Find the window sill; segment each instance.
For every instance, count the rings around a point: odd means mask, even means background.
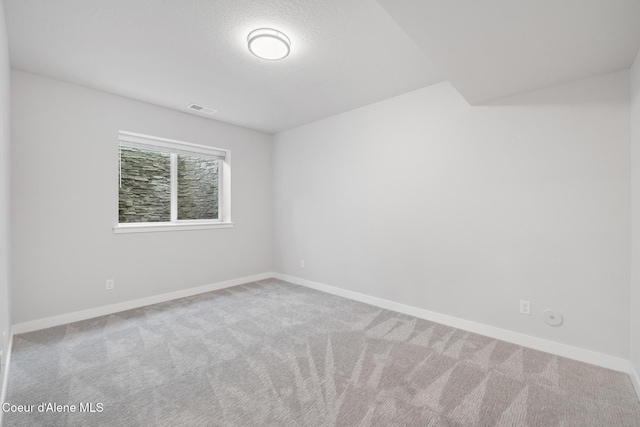
[[[114,226],[112,231],[116,234],[129,233],[161,232],[172,231],[184,231],[209,229],[230,228],[234,227],[234,222],[216,222],[214,223],[184,223],[180,224],[170,223],[142,223],[120,224]]]

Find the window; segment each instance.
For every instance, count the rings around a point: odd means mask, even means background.
[[[119,178],[118,223],[114,228],[115,233],[128,232],[163,231],[186,229],[220,228],[233,226],[230,219],[230,152],[226,150],[121,131],[119,135]]]

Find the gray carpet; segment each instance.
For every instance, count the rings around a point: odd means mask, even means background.
[[[15,336],[7,401],[13,404],[34,404],[34,413],[5,413],[6,426],[429,426],[640,426],[640,406],[627,375],[300,287],[272,279],[35,332]],[[92,404],[95,411],[103,404],[102,412],[38,412],[38,403],[54,403],[64,405]]]

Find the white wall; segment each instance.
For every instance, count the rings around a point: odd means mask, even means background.
[[[14,70],[12,74],[12,134],[13,296],[13,323],[23,322],[272,271],[272,224],[271,183],[272,136],[265,134]],[[114,235],[112,227],[117,220],[118,180],[118,129],[229,149],[232,153],[232,219],[236,224],[235,228],[206,230]],[[115,290],[105,291],[105,279],[115,278]]]
[[[10,73],[7,37],[4,13],[4,4],[0,1],[0,335],[0,347],[3,353],[2,360],[2,368],[0,374],[0,385],[4,375],[4,365],[10,333],[11,322],[10,305],[11,250],[10,245],[10,129],[9,125],[10,111]]]
[[[631,155],[632,221],[632,249],[631,306],[631,361],[637,374],[640,374],[640,52],[639,52],[631,69]]]
[[[446,82],[275,135],[274,142],[274,209],[276,271],[293,276],[445,314],[625,358],[629,355],[630,204],[629,127],[629,74],[625,71],[515,96],[489,106],[470,107]],[[548,307],[564,313],[565,324],[557,329],[544,324],[539,315]],[[518,314],[519,299],[531,300],[532,316]],[[299,259],[306,260],[306,269],[299,268]]]

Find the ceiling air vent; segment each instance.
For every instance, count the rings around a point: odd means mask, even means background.
[[[202,113],[209,114],[213,114],[217,111],[197,104],[191,104],[187,107],[190,109],[198,111]]]

